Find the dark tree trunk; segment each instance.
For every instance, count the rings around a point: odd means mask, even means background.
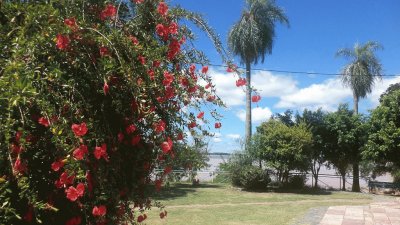
[[[347,174],[343,173],[345,174],[341,174],[342,178],[342,191],[345,191],[346,190],[345,185],[346,181],[345,176]]]
[[[353,163],[353,180],[352,191],[355,192],[360,192],[359,175],[359,166],[358,161],[357,163]]]
[[[353,159],[358,161],[353,163],[353,178],[352,191],[355,192],[360,192],[359,175],[359,165],[358,158]],[[359,100],[358,95],[357,97],[355,93],[353,93],[354,105],[354,115],[357,115],[358,113],[358,102]]]
[[[247,80],[246,89],[246,113],[245,130],[245,134],[246,148],[250,142],[252,133],[252,127],[251,108],[251,66],[249,61],[247,61],[246,64],[246,82]]]

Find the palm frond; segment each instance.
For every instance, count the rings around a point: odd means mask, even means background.
[[[246,9],[242,13],[238,22],[233,25],[228,36],[228,44],[231,51],[240,57],[242,63],[248,62],[257,64],[259,60],[264,61],[266,54],[270,54],[272,52],[273,42],[275,35],[275,27],[276,21],[286,25],[290,24],[282,9],[275,5],[274,0],[246,0],[247,5]]]
[[[382,76],[382,66],[374,52],[379,49],[383,49],[381,45],[376,42],[370,41],[363,45],[356,43],[353,49],[346,48],[344,49],[340,49],[336,54],[336,56],[342,56],[351,59],[351,62],[344,67],[342,71],[342,83],[352,89],[354,95],[358,98],[363,98],[371,92],[376,80],[380,80]]]

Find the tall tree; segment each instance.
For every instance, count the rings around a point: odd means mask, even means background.
[[[396,178],[399,177],[400,159],[400,89],[395,89],[393,85],[386,90],[386,94],[381,96],[380,105],[371,112],[371,117],[369,122],[370,126],[370,130],[368,142],[366,146],[366,150],[363,152],[363,156],[367,159],[373,159],[376,169],[389,172]]]
[[[263,157],[264,160],[269,168],[274,168],[278,175],[279,180],[287,182],[289,177],[289,172],[295,170],[302,172],[308,171],[309,169],[312,140],[312,134],[305,123],[300,123],[293,126],[288,126],[281,121],[276,119],[271,119],[268,121],[263,123],[257,128],[257,132],[253,139],[257,141],[254,143],[259,150],[259,156]]]
[[[366,142],[367,136],[367,128],[364,117],[362,115],[354,114],[352,110],[348,109],[347,103],[344,105],[340,105],[337,111],[332,113],[328,113],[325,117],[325,124],[329,134],[323,136],[324,140],[323,141],[327,146],[326,156],[328,161],[336,167],[341,175],[343,180],[343,186],[342,190],[345,190],[345,175],[350,164],[357,164],[358,165],[361,160],[361,152]],[[353,181],[355,178],[353,175]]]
[[[322,166],[325,162],[327,158],[326,156],[328,148],[328,144],[323,140],[331,135],[325,124],[324,120],[326,116],[325,111],[324,113],[320,107],[317,111],[313,111],[306,109],[303,111],[302,115],[296,114],[296,124],[303,123],[307,125],[312,134],[312,142],[310,154],[311,160],[310,167],[312,174],[314,178],[314,187],[317,188],[318,184],[319,173]]]
[[[366,97],[372,90],[374,84],[377,79],[381,79],[382,73],[382,67],[380,62],[375,53],[376,50],[382,49],[382,46],[376,42],[370,41],[362,45],[356,43],[353,49],[348,48],[340,49],[335,55],[343,57],[351,61],[346,65],[345,65],[342,71],[342,81],[344,85],[350,87],[353,93],[354,109],[354,113],[358,115],[358,103],[360,99]],[[360,191],[359,180],[359,163],[353,163],[353,182],[352,191]]]
[[[233,25],[229,33],[228,42],[230,48],[234,54],[240,57],[241,63],[246,65],[246,78],[247,82],[246,87],[246,129],[245,131],[246,143],[249,143],[252,134],[251,129],[251,64],[257,64],[260,59],[263,63],[266,54],[271,54],[275,33],[275,24],[278,22],[288,25],[289,23],[287,18],[282,9],[276,5],[274,0],[246,0],[246,5],[238,22]]]

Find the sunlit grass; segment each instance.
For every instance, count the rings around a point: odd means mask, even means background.
[[[168,218],[161,220],[158,216],[159,213],[157,209],[153,209],[149,214],[149,218],[146,224],[172,224],[176,225],[185,224],[266,224],[277,224],[275,225],[289,224],[299,217],[305,214],[307,210],[314,207],[336,205],[363,205],[371,202],[371,197],[364,194],[345,192],[320,192],[298,193],[278,193],[268,192],[262,193],[242,191],[225,184],[204,184],[197,187],[194,187],[189,184],[173,184],[154,197],[165,205],[168,212]]]

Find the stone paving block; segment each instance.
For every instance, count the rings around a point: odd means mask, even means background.
[[[374,213],[385,213],[386,212],[384,208],[383,208],[373,207],[375,208],[371,208],[371,211]]]
[[[364,225],[364,220],[362,219],[363,220],[348,219],[345,218],[342,222],[342,224],[340,225]]]
[[[394,217],[389,215],[388,217],[389,219],[392,223],[395,222],[397,223],[400,222],[400,217]]]
[[[328,209],[326,213],[326,214],[333,215],[341,215],[345,214],[345,210]]]

